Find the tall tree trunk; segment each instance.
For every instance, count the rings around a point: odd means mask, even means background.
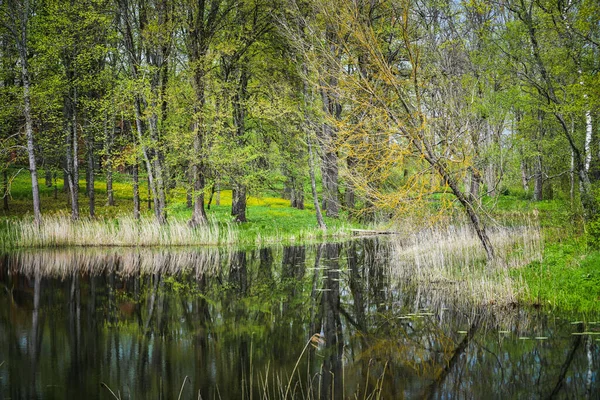
[[[140,204],[139,181],[139,163],[137,157],[133,166],[133,173],[132,171],[133,179],[133,211],[134,219],[139,220],[140,218]]]
[[[53,185],[52,180],[52,172],[50,168],[46,166],[44,173],[45,173],[45,183],[46,187],[50,188]]]
[[[470,182],[468,194],[471,201],[475,202],[479,200],[481,177],[479,171],[474,167],[469,167]]]
[[[113,157],[112,153],[114,142],[115,124],[115,120],[111,118],[111,128],[108,127],[109,117],[107,113],[105,121],[105,158],[106,181],[107,203],[108,206],[114,206],[115,204],[113,190]]]
[[[303,96],[304,120],[304,126],[308,151],[308,161],[309,173],[313,203],[315,210],[317,222],[320,229],[324,230],[328,229],[324,221],[319,201],[316,184],[315,170],[313,152],[312,139],[310,133],[310,128],[312,125],[308,112],[309,97],[310,95],[306,78],[303,81],[302,92]],[[308,76],[308,68],[304,62],[302,65],[302,70],[305,76]]]
[[[529,190],[529,179],[528,175],[527,166],[525,160],[521,159],[520,165],[521,179],[522,186],[524,191],[528,192]]]
[[[3,203],[3,208],[4,212],[9,210],[9,206],[8,179],[8,172],[5,168],[3,171],[3,185],[2,189]]]
[[[324,230],[327,228],[325,223],[323,217],[320,206],[318,196],[316,185],[315,171],[311,139],[307,133],[308,154],[309,166],[309,172],[311,184],[311,188],[313,199],[313,204],[315,208],[317,221],[319,228]]]
[[[344,198],[344,204],[347,210],[351,212],[355,209],[356,197],[354,186],[351,181],[346,180],[346,184]],[[357,162],[357,160],[353,157],[347,157],[347,163],[348,173],[351,175],[354,168]]]
[[[585,173],[589,173],[592,160],[592,151],[591,147],[593,136],[593,128],[591,112],[587,109],[585,113],[586,127],[585,146],[584,150],[585,154]]]
[[[204,190],[205,182],[204,165],[201,160],[195,160],[192,164],[192,172],[194,179],[193,183],[194,193],[194,206],[191,220],[189,225],[194,226],[203,225],[207,223],[207,217],[204,205]],[[203,135],[201,132],[202,128],[197,127],[198,131],[194,137],[194,146],[195,154],[200,157],[202,147]]]
[[[235,216],[235,222],[247,222],[246,215],[246,187],[243,185],[238,185],[236,189],[233,190],[232,203],[232,215]]]
[[[195,226],[202,225],[207,223],[207,217],[204,205],[205,169],[205,166],[203,161],[204,153],[205,134],[203,124],[202,112],[205,102],[204,70],[200,66],[195,69],[194,77],[196,100],[198,111],[198,119],[194,125],[195,131],[193,142],[194,152],[196,159],[192,161],[192,168],[194,195],[194,206],[190,225]]]
[[[235,126],[235,136],[234,141],[237,146],[241,148],[246,145],[245,135],[246,109],[247,88],[249,77],[246,67],[242,65],[236,92],[233,99],[233,119]],[[234,188],[232,195],[232,214],[235,218],[235,222],[246,222],[246,199],[247,189],[245,185],[240,182],[243,178],[244,170],[243,167],[233,176]]]
[[[78,157],[78,146],[77,123],[77,89],[73,88],[72,98],[69,100],[68,111],[68,115],[70,118],[70,123],[68,136],[69,144],[67,147],[67,159],[71,209],[71,217],[74,221],[79,219],[79,180]]]
[[[136,94],[134,100],[134,110],[136,122],[136,130],[138,143],[142,150],[143,158],[148,174],[149,184],[156,211],[156,217],[160,223],[166,222],[166,217],[161,211],[159,196],[156,186],[155,178],[152,168],[152,160],[150,154],[150,150],[145,143],[144,136],[144,128],[142,117],[142,105],[146,104],[141,94]],[[134,80],[138,78],[138,66],[142,61],[135,57],[138,53],[134,41],[134,37],[132,29],[132,23],[130,19],[128,0],[118,0],[120,22],[123,32],[123,41],[126,51],[131,74]],[[154,130],[154,125],[149,128]],[[151,136],[155,133],[156,132],[151,132]]]
[[[571,153],[570,174],[570,198],[571,208],[573,209],[575,198],[575,159],[573,151],[571,149]]]
[[[23,95],[25,126],[25,130],[27,141],[27,149],[32,189],[33,207],[35,224],[39,226],[41,223],[41,207],[38,182],[36,162],[34,149],[33,126],[31,111],[30,86],[28,63],[28,38],[27,29],[29,13],[29,0],[24,0],[22,4],[22,13],[20,16],[20,38],[16,38],[18,47],[21,65],[21,72],[23,84]]]
[[[147,204],[148,210],[152,210],[152,198],[153,200],[152,193],[151,183],[150,179],[147,179]],[[157,202],[157,198],[155,197],[154,197],[154,203],[156,206]]]
[[[148,124],[151,140],[154,146],[151,151],[152,155],[152,160],[151,165],[153,169],[155,179],[151,184],[156,185],[152,192],[156,193],[155,210],[155,215],[160,224],[165,224],[167,219],[166,212],[166,195],[164,173],[163,164],[161,161],[161,153],[157,122],[158,116],[155,114],[149,118]]]
[[[328,66],[327,72],[332,74],[323,83],[321,93],[324,113],[332,120],[323,124],[320,141],[321,149],[321,169],[323,188],[323,200],[325,212],[328,217],[338,218],[339,213],[338,184],[338,158],[335,147],[336,147],[337,133],[336,128],[332,125],[333,121],[340,119],[341,113],[341,105],[339,101],[338,86],[338,78],[334,76],[336,69],[333,65]],[[331,52],[330,57],[338,59],[337,40],[332,28],[328,26],[325,35]]]
[[[533,201],[539,201],[543,200],[543,170],[542,157],[539,153],[535,158],[534,167],[534,186]]]
[[[92,131],[88,125],[87,140],[86,139],[87,147],[87,182],[89,206],[89,216],[94,219],[95,216],[95,176],[94,172],[95,168],[94,157],[94,139]]]
[[[544,183],[543,171],[542,150],[540,147],[540,143],[542,142],[544,134],[544,128],[543,124],[544,116],[542,111],[538,111],[539,132],[538,137],[536,141],[538,144],[537,154],[534,161],[534,190],[533,197],[534,201],[539,201],[543,200],[543,181]]]
[[[321,147],[321,169],[323,192],[323,207],[328,217],[337,217],[339,213],[338,186],[338,158],[335,150],[336,130],[328,123],[323,123],[322,132],[320,143]],[[322,94],[324,107],[331,118],[339,116],[337,109],[340,106],[334,102],[324,90]]]
[[[580,182],[579,189],[581,201],[584,211],[584,217],[587,222],[595,218],[597,211],[597,201],[593,194],[590,179],[585,167],[585,160],[570,131],[563,114],[557,110],[552,113],[558,121],[575,157],[575,167]],[[532,49],[532,53],[539,73],[543,82],[542,90],[538,89],[539,94],[543,96],[551,103],[557,105],[561,105],[561,101],[556,96],[553,83],[540,54],[540,50],[537,38],[537,32],[533,22],[532,9],[530,8],[517,10],[517,15],[525,24],[527,28]]]

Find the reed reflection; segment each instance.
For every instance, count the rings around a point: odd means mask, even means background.
[[[91,399],[111,397],[103,383],[127,398],[177,398],[185,379],[182,398],[281,398],[289,387],[287,398],[341,399],[358,397],[407,398],[479,397],[498,390],[512,397],[548,397],[574,393],[580,398],[593,398],[599,389],[597,375],[599,353],[594,324],[572,325],[570,320],[515,308],[507,309],[461,308],[462,302],[449,295],[452,291],[448,282],[443,290],[414,279],[398,279],[396,255],[384,241],[370,240],[340,244],[254,249],[148,249],[21,252],[0,257],[0,364],[0,396],[17,399],[83,397]]]

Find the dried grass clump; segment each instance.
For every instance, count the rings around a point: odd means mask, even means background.
[[[517,282],[510,275],[510,269],[526,265],[535,260],[542,260],[542,241],[539,227],[527,226],[491,229],[488,233],[496,251],[497,257],[492,263],[487,261],[486,254],[475,232],[468,226],[452,226],[428,229],[401,240],[395,240],[393,244],[391,269],[390,273],[394,280],[405,285],[418,286],[431,293],[434,298],[447,299],[449,295],[458,305],[470,307],[482,305],[506,305],[516,303],[526,286]]]
[[[139,220],[129,217],[107,220],[93,220],[87,219],[73,222],[68,216],[46,216],[39,227],[31,220],[9,221],[1,239],[3,248],[27,247],[32,248],[74,246],[174,246],[197,245],[223,245],[235,243],[238,237],[238,230],[229,224],[221,225],[212,219],[206,224],[196,228],[189,226],[186,221],[178,220],[172,220],[162,225],[152,218],[143,218]]]

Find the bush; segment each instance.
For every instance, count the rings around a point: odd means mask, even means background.
[[[596,217],[591,221],[587,223],[586,230],[586,237],[588,246],[596,250],[600,249],[600,217]]]

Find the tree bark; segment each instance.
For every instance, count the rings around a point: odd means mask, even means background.
[[[585,167],[585,161],[578,146],[570,132],[567,124],[562,113],[557,110],[552,113],[558,121],[574,155],[575,161],[575,168],[580,181],[579,189],[581,201],[584,211],[584,220],[589,221],[596,217],[597,209],[597,202],[592,192],[590,179]],[[518,17],[526,25],[536,66],[542,79],[542,86],[538,88],[538,92],[542,96],[550,103],[557,105],[561,105],[561,101],[556,96],[553,83],[540,54],[540,48],[537,39],[537,33],[533,21],[532,11],[531,7],[527,8],[523,7],[516,11]]]
[[[71,210],[71,216],[72,220],[79,220],[79,180],[78,157],[77,115],[76,109],[77,107],[77,88],[72,88],[72,97],[69,99],[65,99],[66,116],[69,121],[67,137],[67,173]]]
[[[308,154],[309,166],[309,173],[310,177],[312,194],[313,198],[313,204],[315,208],[316,215],[317,221],[319,228],[324,230],[328,228],[327,227],[324,221],[319,202],[317,190],[316,185],[315,173],[314,168],[314,163],[311,139],[307,133],[307,140],[308,148],[309,156]]]
[[[139,181],[139,175],[138,171],[139,167],[138,168],[139,163],[137,157],[133,166],[133,173],[132,171],[133,179],[133,211],[134,219],[139,220],[140,218],[140,204]]]
[[[9,206],[8,179],[8,173],[6,169],[4,169],[3,174],[3,186],[2,190],[3,202],[3,210],[5,211],[9,211]]]
[[[337,134],[334,128],[328,123],[324,123],[322,127],[322,132],[320,140],[321,152],[321,169],[323,193],[323,208],[327,216],[335,218],[338,217],[339,211],[338,188],[338,158],[335,149],[335,142]],[[322,93],[323,106],[330,118],[338,118],[341,108],[324,90]]]
[[[94,147],[95,143],[92,131],[88,125],[88,131],[86,136],[87,154],[87,185],[87,193],[89,204],[89,214],[90,218],[95,218],[95,170]]]
[[[52,187],[52,173],[51,169],[46,166],[44,173],[45,173],[45,186],[49,188]]]
[[[142,118],[142,105],[145,105],[145,101],[140,94],[136,94],[134,100],[134,110],[136,122],[136,130],[138,143],[141,147],[148,174],[149,186],[154,202],[155,210],[155,215],[159,223],[166,223],[166,217],[161,206],[164,202],[162,198],[163,194],[158,193],[156,181],[153,171],[153,165],[150,150],[145,143],[144,136],[144,126]],[[119,0],[119,13],[123,34],[123,42],[127,53],[129,66],[131,70],[131,75],[135,80],[138,76],[138,65],[142,63],[138,58],[132,30],[132,26],[129,15],[128,0]],[[151,139],[154,140],[157,133],[154,124],[152,116],[149,121],[149,128],[151,131]],[[162,174],[159,180],[162,181]]]
[[[106,181],[107,203],[108,206],[114,206],[115,204],[113,190],[113,157],[112,152],[114,143],[115,123],[114,119],[111,119],[112,126],[109,128],[108,126],[109,118],[107,114],[105,122],[105,159]]]
[[[18,49],[21,65],[21,74],[23,86],[23,95],[26,141],[27,139],[27,150],[32,189],[32,193],[34,217],[35,224],[39,226],[41,223],[41,207],[34,146],[33,127],[33,123],[31,111],[30,80],[28,64],[28,35],[27,31],[28,27],[29,11],[29,0],[23,0],[21,5],[22,9],[21,12],[15,9],[13,14],[20,23],[20,37],[15,37]]]
[[[235,222],[247,222],[246,215],[246,189],[244,185],[238,185],[236,189],[233,190],[232,203],[232,215],[235,216]]]
[[[535,158],[534,167],[534,186],[533,201],[539,201],[543,200],[543,172],[542,157],[539,153]]]
[[[332,122],[325,122],[322,128],[320,141],[321,151],[321,168],[323,191],[323,207],[328,217],[337,218],[339,214],[338,183],[338,156],[335,149],[337,137],[336,127],[332,126]],[[323,83],[321,93],[324,113],[333,121],[340,119],[341,113],[341,105],[339,101],[338,86],[338,79],[333,73]],[[328,26],[325,34],[325,38],[329,45],[330,54],[327,56],[333,59],[338,59],[337,51],[337,40],[332,28]],[[326,66],[328,71],[336,71],[333,65]]]
[[[235,134],[234,141],[239,148],[245,147],[246,143],[245,134],[247,86],[249,79],[249,75],[244,64],[242,64],[236,92],[233,99],[233,119],[235,126]],[[246,215],[246,200],[247,188],[241,181],[245,172],[242,166],[233,177],[234,185],[234,189],[232,195],[232,214],[235,218],[235,222],[247,222]]]

